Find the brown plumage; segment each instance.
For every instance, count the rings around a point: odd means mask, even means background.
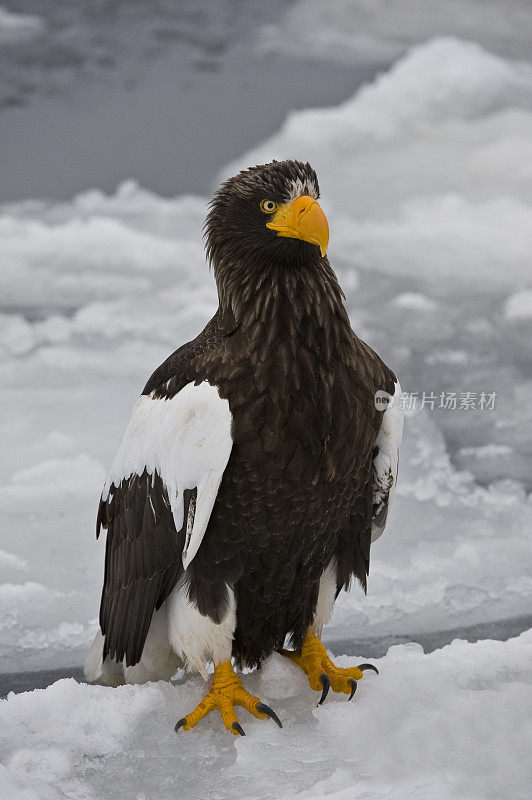
[[[107,529],[106,566],[100,620],[106,638],[105,653],[133,664],[139,660],[153,610],[162,604],[178,581],[186,580],[190,598],[203,614],[217,621],[225,614],[230,588],[235,594],[238,611],[232,653],[241,664],[256,665],[290,636],[295,647],[300,647],[315,612],[320,578],[332,558],[336,557],[338,590],[349,585],[353,575],[365,586],[368,572],[373,508],[373,462],[375,442],[383,415],[375,406],[374,395],[379,388],[393,395],[395,376],[376,354],[352,332],[336,276],[316,244],[277,236],[265,227],[259,204],[265,196],[283,204],[295,185],[318,192],[317,177],[310,166],[290,160],[253,168],[226,182],[214,197],[206,226],[207,254],[214,268],[220,302],[216,314],[197,338],[177,350],[152,375],[142,393],[157,398],[172,398],[189,382],[209,381],[227,399],[232,415],[233,446],[201,546],[184,575],[181,560],[185,527],[177,532],[164,485],[157,474],[127,477],[100,503],[99,524]]]

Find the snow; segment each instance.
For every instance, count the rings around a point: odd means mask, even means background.
[[[280,21],[262,27],[258,40],[261,49],[273,55],[287,53],[308,59],[311,54],[326,61],[337,61],[353,64],[369,62],[386,63],[398,57],[415,44],[442,35],[474,40],[489,50],[507,56],[529,58],[532,33],[532,10],[527,0],[517,0],[510,4],[502,0],[428,0],[330,0],[325,4],[319,0],[299,0],[287,9]]]
[[[151,59],[159,57],[170,49],[177,53],[179,66],[185,71],[192,64],[203,62],[217,68],[220,50],[224,50],[237,32],[241,34],[249,17],[245,10],[239,15],[232,14],[224,2],[213,5],[209,0],[181,0],[178,6],[163,0],[154,0],[147,6],[144,0],[115,0],[110,7],[86,8],[81,15],[77,4],[65,3],[60,0],[42,0],[38,3],[22,2],[7,4],[39,11],[39,15],[16,13],[2,5],[0,11],[0,106],[20,106],[33,100],[36,93],[52,94],[92,81],[102,89],[103,83],[137,82]],[[259,7],[259,19],[267,19],[271,16],[260,11],[260,4],[255,3],[252,13]],[[177,41],[182,47],[174,48]]]
[[[385,657],[375,661],[381,675],[366,673],[352,702],[331,693],[323,706],[316,707],[317,696],[298,667],[276,653],[266,662],[263,671],[242,677],[246,687],[276,709],[285,727],[280,731],[272,722],[256,720],[241,709],[238,715],[247,737],[238,739],[227,734],[215,712],[191,732],[174,733],[174,724],[200,700],[205,689],[202,679],[114,688],[78,684],[72,679],[61,680],[44,690],[9,696],[1,705],[0,747],[5,757],[5,768],[0,774],[0,796],[12,798],[99,798],[171,798],[177,795],[197,800],[207,797],[240,798],[334,798],[338,800],[372,797],[487,800],[504,797],[527,798],[532,774],[527,743],[532,735],[532,630],[506,642],[485,640],[472,644],[459,640],[426,656],[418,644],[392,646]],[[343,667],[358,661],[345,656],[335,659]]]
[[[532,555],[529,540],[531,474],[530,379],[532,208],[532,66],[512,58],[527,55],[529,4],[482,3],[463,0],[443,27],[438,3],[427,0],[367,3],[360,0],[330,2],[326,17],[315,17],[324,5],[306,0],[290,11],[274,47],[315,46],[324,57],[354,58],[349,49],[362,12],[368,21],[364,34],[381,47],[376,56],[403,54],[389,69],[338,107],[293,112],[277,134],[224,168],[223,176],[249,164],[289,156],[310,160],[317,171],[331,233],[330,257],[342,284],[353,326],[397,372],[404,394],[417,400],[407,408],[398,484],[386,532],[373,548],[368,597],[357,587],[340,596],[325,636],[333,652],[342,653],[345,642],[405,638],[529,615],[532,598]],[[95,188],[64,202],[30,199],[0,207],[0,439],[4,456],[0,464],[0,672],[80,665],[97,628],[104,544],[93,536],[97,502],[138,394],[152,370],[181,343],[195,336],[216,309],[216,289],[204,259],[201,234],[208,198],[182,195],[163,199],[130,180],[108,195]],[[191,733],[176,736],[172,725],[202,698],[201,678],[113,689],[62,680],[46,689],[11,696],[0,705],[0,799],[31,800],[182,797],[418,798],[527,798],[531,781],[529,757],[532,631],[506,642],[458,642],[426,656],[416,644],[393,646],[378,664],[381,676],[366,674],[352,703],[332,696],[320,709],[298,668],[276,655],[243,682],[281,715],[284,730],[241,714],[246,739],[231,739],[214,716]],[[364,652],[338,658],[341,666],[368,659]],[[396,21],[394,36],[379,14]],[[443,407],[454,392],[457,408]],[[439,38],[409,46],[433,33]]]
[[[2,256],[11,267],[0,276],[0,290],[4,305],[14,305],[23,302],[25,306],[49,304],[57,309],[83,306],[90,300],[107,300],[127,294],[145,294],[171,277],[174,281],[195,262],[200,270],[204,262],[201,238],[201,221],[205,213],[205,203],[196,198],[181,197],[172,203],[142,190],[133,181],[122,184],[113,198],[109,198],[96,191],[90,191],[75,198],[71,207],[56,206],[51,209],[42,203],[21,203],[6,207],[0,221]],[[148,212],[153,220],[155,229],[147,229],[141,220]],[[179,236],[181,227],[189,233],[184,243]]]
[[[0,5],[0,45],[14,44],[32,39],[43,33],[46,27],[44,21],[40,16],[14,13]]]
[[[471,473],[457,471],[451,463],[441,435],[428,413],[407,416],[400,462],[400,477],[391,513],[390,527],[373,548],[368,597],[358,592],[339,596],[328,635],[330,641],[345,641],[354,636],[378,636],[400,631],[444,630],[527,613],[532,598],[531,561],[530,543],[526,534],[530,505],[518,475],[509,474],[515,480],[512,484],[497,485],[497,479],[508,474],[497,463],[480,463],[479,477],[490,483],[487,489],[475,482]],[[519,561],[527,568],[515,569]]]
[[[504,305],[504,313],[507,319],[512,320],[526,319],[532,317],[532,290],[523,290],[511,295],[506,301]]]
[[[224,169],[224,177],[245,165],[296,155],[310,161],[318,172],[326,212],[334,215],[329,252],[334,260],[354,261],[365,268],[431,281],[458,276],[479,285],[496,282],[507,284],[529,280],[532,239],[532,215],[529,165],[532,161],[532,65],[504,59],[482,50],[477,44],[448,39],[435,39],[413,49],[386,72],[338,107],[293,112],[276,135]]]
[[[373,549],[368,598],[357,588],[340,598],[326,636],[331,643],[365,637],[411,635],[498,620],[530,613],[532,556],[526,535],[530,509],[532,436],[522,420],[529,417],[528,299],[531,202],[525,155],[532,139],[532,68],[483,51],[476,44],[438,39],[415,49],[339,108],[294,113],[276,136],[242,158],[238,166],[289,154],[309,159],[317,169],[331,232],[331,259],[343,284],[353,325],[398,373],[404,393],[417,393],[417,409],[408,408],[397,490],[386,533]],[[204,260],[201,233],[208,198],[185,196],[163,199],[129,180],[111,196],[94,189],[63,203],[29,200],[0,207],[2,313],[0,317],[0,432],[5,458],[0,466],[0,509],[4,517],[0,564],[0,669],[8,671],[79,664],[96,629],[104,544],[93,539],[97,500],[138,394],[152,370],[178,345],[196,335],[216,308],[216,290]],[[474,393],[476,408],[444,409],[440,398],[451,393]],[[496,393],[494,408],[479,408],[480,396]]]
[[[422,312],[435,310],[437,304],[434,300],[419,292],[405,292],[395,297],[393,303],[398,307]]]

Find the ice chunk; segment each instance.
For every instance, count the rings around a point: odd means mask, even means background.
[[[532,34],[532,9],[525,2],[513,4],[510,13],[504,0],[448,0],[443,4],[437,0],[396,0],[392,3],[382,0],[329,0],[326,5],[318,0],[300,0],[288,8],[280,22],[263,27],[258,38],[259,47],[268,52],[318,58],[349,63],[385,62],[398,56],[413,45],[439,35],[450,35],[465,39],[473,39],[489,49],[507,56],[529,57]]]
[[[44,19],[36,15],[14,13],[0,5],[0,45],[14,44],[32,39],[44,32],[46,27]]]
[[[21,558],[11,553],[5,552],[7,551],[0,550],[0,569],[6,567],[12,570],[24,570],[27,566],[27,560]]]
[[[338,107],[293,112],[277,134],[226,168],[223,177],[247,165],[299,153],[317,169],[326,210],[334,216],[330,250],[332,257],[370,269],[430,280],[433,284],[452,275],[476,284],[490,282],[508,284],[529,279],[532,221],[528,180],[522,166],[532,161],[532,66],[498,57],[471,43],[446,38],[429,41],[411,50],[390,69]]]
[[[393,302],[397,306],[401,308],[410,309],[414,311],[427,312],[433,311],[437,305],[434,300],[419,292],[406,292],[396,296]]]
[[[477,480],[485,484],[504,479],[514,479],[518,481],[527,480],[528,460],[524,456],[517,452],[509,445],[491,443],[483,446],[460,448],[455,455],[454,459],[459,468],[472,472]]]
[[[0,313],[0,353],[17,356],[29,352],[36,345],[36,337],[34,329],[22,316],[14,314],[4,314]]]
[[[205,208],[204,200],[188,197],[165,200],[141,189],[133,182],[125,182],[111,198],[97,191],[80,194],[69,204],[52,204],[25,202],[5,206],[0,217],[0,229],[2,236],[1,254],[4,265],[0,286],[3,302],[10,305],[29,306],[47,304],[51,307],[69,309],[91,300],[102,300],[136,294],[171,285],[179,279],[183,280],[189,271],[204,264],[201,230]]]
[[[532,317],[532,290],[523,290],[513,294],[506,299],[504,306],[504,313],[507,319],[511,320],[518,319],[528,319]]]

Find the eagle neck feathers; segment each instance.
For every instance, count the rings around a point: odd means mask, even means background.
[[[219,312],[221,327],[232,332],[238,329],[241,341],[245,341],[249,353],[254,353],[261,363],[265,363],[279,347],[294,359],[301,359],[301,348],[313,354],[321,362],[350,360],[355,342],[343,301],[343,293],[327,259],[323,258],[316,263],[292,266],[266,265],[262,269],[234,270],[234,278],[229,279],[225,270],[224,280],[219,282]]]

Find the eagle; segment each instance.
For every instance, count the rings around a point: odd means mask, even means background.
[[[229,733],[244,735],[234,707],[241,706],[257,718],[281,721],[272,709],[245,689],[235,668],[256,668],[275,650],[301,667],[323,702],[329,689],[352,696],[368,664],[339,669],[329,657],[320,637],[339,593],[357,579],[365,590],[372,543],[384,530],[396,482],[403,423],[397,378],[378,355],[352,331],[340,285],[327,257],[329,226],[319,202],[319,182],[311,164],[287,160],[254,166],[225,181],[213,196],[205,225],[206,256],[213,270],[220,301],[216,313],[196,338],[178,348],[153,372],[137,401],[100,499],[96,531],[106,530],[105,567],[99,619],[100,628],[86,661],[86,677],[112,685],[170,679],[181,665],[208,678],[209,664],[215,670],[203,701],[175,725],[187,732],[212,710],[218,709]]]

